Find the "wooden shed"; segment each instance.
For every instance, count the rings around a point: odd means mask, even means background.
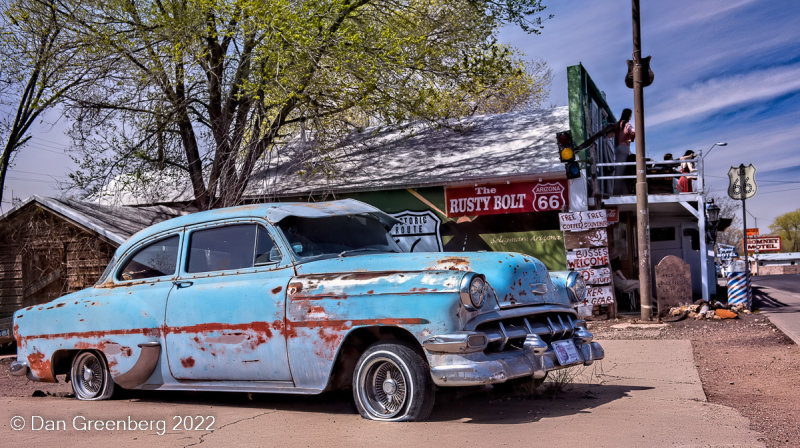
[[[46,198],[34,196],[0,216],[0,318],[6,318],[19,308],[47,302],[58,297],[90,286],[99,278],[117,247],[137,231],[153,224],[180,214],[173,209],[162,206],[134,207],[128,206],[113,207],[66,199]]]

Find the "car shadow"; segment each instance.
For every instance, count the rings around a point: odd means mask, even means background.
[[[541,391],[531,395],[505,391],[491,386],[464,388],[442,388],[437,391],[436,400],[432,415],[426,420],[432,422],[452,422],[486,424],[530,423],[543,419],[590,412],[592,409],[628,396],[630,392],[651,389],[651,387],[575,383],[564,385],[556,392],[551,391],[546,382]],[[265,409],[292,412],[305,412],[334,414],[357,414],[350,391],[327,392],[316,396],[280,394],[155,391],[125,391],[121,398],[139,402],[215,406],[226,406]]]
[[[493,388],[466,388],[440,391],[437,395],[437,399],[434,411],[429,421],[459,421],[463,423],[484,424],[512,424],[536,422],[543,419],[585,413],[595,408],[625,397],[632,391],[653,389],[649,387],[618,385],[604,385],[580,383],[571,383],[558,388],[545,383],[543,388],[538,389],[535,394],[526,394],[503,392]]]

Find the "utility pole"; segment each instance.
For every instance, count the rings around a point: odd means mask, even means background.
[[[643,95],[644,83],[644,77],[641,54],[641,45],[639,0],[632,0],[633,44],[633,80],[636,156],[636,193],[637,215],[637,235],[639,266],[640,300],[641,320],[652,320],[652,292],[651,269],[650,236],[648,202],[648,190],[646,178],[645,155],[645,139]]]
[[[749,256],[747,248],[747,224],[746,217],[747,213],[746,208],[746,189],[747,173],[744,165],[740,164],[738,171],[741,189],[741,196],[743,212],[742,214],[743,218],[743,250],[745,262],[746,294],[746,298],[748,309],[750,309],[752,299],[751,286]]]

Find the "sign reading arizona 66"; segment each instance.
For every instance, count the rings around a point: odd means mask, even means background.
[[[559,210],[563,208],[566,202],[564,196],[565,186],[561,183],[557,183],[539,183],[532,188],[533,198],[533,209],[536,211]]]

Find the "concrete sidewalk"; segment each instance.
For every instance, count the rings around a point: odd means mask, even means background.
[[[749,422],[734,409],[707,403],[695,366],[689,341],[652,340],[602,341],[608,357],[573,377],[566,391],[554,398],[542,397],[531,399],[505,395],[490,389],[440,390],[431,420],[420,423],[378,423],[364,420],[355,413],[348,397],[311,397],[255,395],[252,401],[242,394],[142,394],[133,399],[101,402],[84,402],[63,398],[1,398],[0,433],[8,446],[71,446],[90,443],[100,446],[189,446],[201,443],[205,446],[271,446],[292,447],[325,446],[391,447],[538,446],[564,447],[761,446],[755,433],[748,429]],[[129,417],[166,422],[167,430],[161,434],[151,430],[77,431],[70,426],[76,414],[96,419],[122,419]],[[214,416],[213,430],[173,430],[175,416]],[[31,417],[36,415],[66,422],[66,430],[30,430]],[[16,415],[29,425],[16,431],[10,427]]]

